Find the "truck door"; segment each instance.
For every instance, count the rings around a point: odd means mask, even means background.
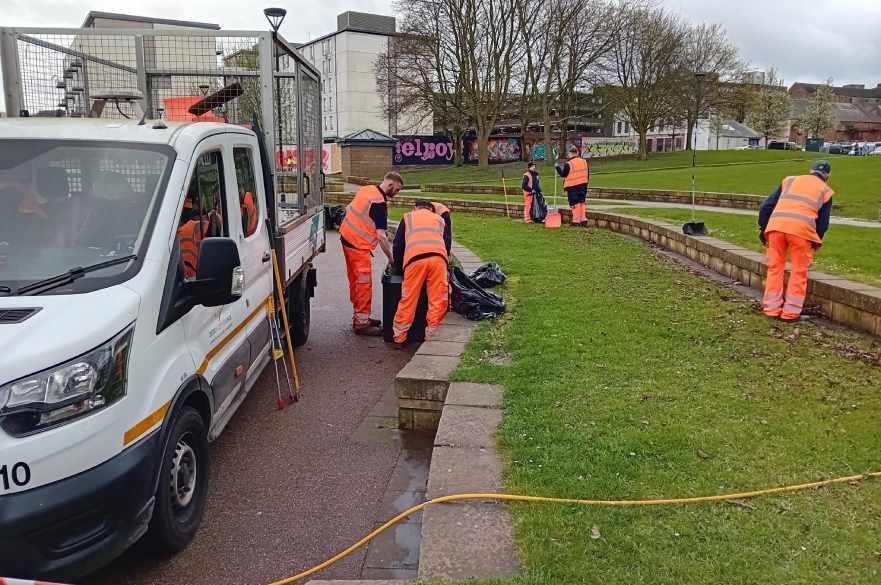
[[[263,305],[273,292],[273,272],[270,249],[270,238],[267,230],[265,200],[262,177],[257,174],[260,170],[256,139],[244,136],[236,136],[243,141],[235,143],[232,149],[233,166],[235,170],[236,211],[238,219],[232,229],[233,236],[239,244],[240,257],[244,274],[244,287],[243,296],[246,312],[260,311],[248,322],[247,331],[251,346],[251,359],[249,364],[248,381],[259,374],[261,361],[268,356],[269,328]],[[230,216],[236,215],[235,210]]]
[[[184,326],[190,351],[197,366],[197,373],[211,384],[214,394],[215,419],[222,419],[245,380],[244,374],[250,361],[250,346],[246,332],[240,326],[247,316],[246,300],[244,296],[235,302],[221,307],[206,308],[200,305],[193,308],[184,318]],[[228,186],[236,184],[230,176],[232,156],[229,146],[224,144],[221,137],[213,137],[201,143],[194,160],[185,201],[178,228],[185,278],[194,278],[198,265],[198,243],[205,237],[234,237],[229,227],[238,228],[233,222],[239,222],[239,209],[229,203],[234,200]]]

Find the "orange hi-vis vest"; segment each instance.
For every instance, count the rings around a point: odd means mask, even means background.
[[[588,184],[589,180],[589,164],[584,158],[578,157],[568,160],[569,170],[567,175],[564,179],[564,188],[569,188],[578,186]]]
[[[351,203],[347,206],[344,220],[340,227],[340,236],[346,240],[353,248],[364,250],[376,250],[379,240],[376,234],[377,228],[370,215],[370,209],[373,204],[385,203],[385,197],[377,186],[366,186],[359,189]]]
[[[257,226],[259,213],[255,204],[252,192],[245,192],[241,205],[241,212],[243,217],[247,220],[246,227],[246,236],[255,233]]]
[[[831,200],[834,192],[822,179],[813,175],[787,177],[782,184],[780,197],[764,232],[781,232],[818,243],[823,243],[816,230],[816,222],[819,216],[820,209]]]
[[[426,209],[418,209],[405,215],[403,219],[405,232],[404,234],[405,248],[403,263],[405,268],[414,257],[426,254],[437,254],[448,260],[447,252],[444,237],[445,222],[439,215]]]
[[[533,187],[533,180],[532,175],[528,172],[530,171],[526,171],[523,176],[526,177],[529,190],[523,192],[525,196],[529,196],[532,195]],[[571,174],[571,169],[570,172]]]
[[[451,210],[443,204],[436,202],[432,202],[432,204],[434,211],[437,215],[441,216],[445,213],[451,213]]]
[[[199,243],[203,238],[201,226],[201,220],[195,219],[187,222],[178,228],[177,234],[180,246],[181,256],[184,266],[184,275],[186,279],[195,278],[197,272]]]

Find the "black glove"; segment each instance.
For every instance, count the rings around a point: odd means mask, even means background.
[[[768,245],[768,242],[765,236],[763,231],[760,231],[759,235],[759,239],[762,244],[766,246]]]

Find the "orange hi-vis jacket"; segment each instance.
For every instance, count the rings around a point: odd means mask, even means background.
[[[432,202],[432,204],[434,211],[437,215],[441,216],[445,213],[451,213],[451,210],[443,204],[436,202]]]
[[[569,188],[587,184],[589,183],[589,164],[584,158],[576,157],[568,160],[569,170],[567,175],[564,179],[564,188]]]
[[[253,234],[257,227],[259,213],[254,201],[253,195],[250,191],[244,193],[243,199],[241,205],[242,216],[247,219],[246,230],[246,235]]]
[[[352,202],[347,206],[344,220],[340,227],[340,236],[346,240],[353,248],[364,250],[375,250],[379,242],[376,233],[376,226],[370,216],[371,205],[385,202],[385,197],[377,186],[364,186],[357,192]]]
[[[202,228],[200,219],[195,219],[187,222],[178,228],[177,236],[179,240],[181,256],[184,266],[184,274],[185,278],[194,278],[197,273],[199,243],[203,238]]]
[[[446,261],[448,259],[444,236],[445,221],[437,214],[425,209],[418,209],[405,215],[403,221],[405,230],[404,235],[405,247],[403,264],[405,268],[412,259],[420,255],[431,254],[441,255]]]
[[[820,209],[831,200],[834,192],[822,179],[813,175],[801,175],[803,176],[788,177],[783,181],[780,196],[765,230],[766,234],[774,231],[796,236],[817,243],[823,243],[816,230],[816,225]]]

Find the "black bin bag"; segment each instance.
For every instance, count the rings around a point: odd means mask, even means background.
[[[449,276],[451,292],[452,309],[470,320],[477,321],[498,317],[505,312],[505,301],[500,296],[485,290],[458,267],[451,267]]]
[[[548,211],[546,202],[541,192],[533,195],[531,210],[531,217],[533,222],[538,223],[544,223]]]
[[[325,227],[328,229],[339,229],[345,217],[345,206],[325,206],[324,210],[325,212]]]
[[[483,265],[476,269],[470,276],[478,285],[484,288],[491,288],[495,286],[503,284],[506,280],[506,276],[497,263],[492,262]]]

